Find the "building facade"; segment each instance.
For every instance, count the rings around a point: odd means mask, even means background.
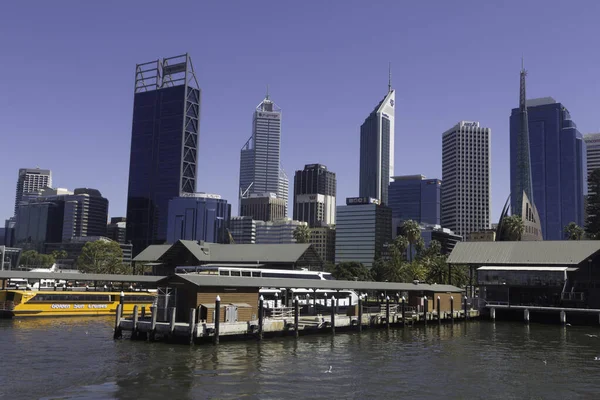
[[[174,198],[169,201],[169,212],[167,238],[167,242],[172,244],[179,240],[187,240],[202,241],[214,243],[229,243],[227,229],[231,212],[231,205],[219,195],[202,193],[195,193],[179,197]]]
[[[305,221],[311,227],[321,226],[323,224],[331,225],[335,223],[336,197],[336,177],[335,173],[328,171],[326,165],[316,164],[305,165],[304,170],[299,170],[295,172],[294,183],[294,203],[293,216],[294,220]]]
[[[600,169],[600,133],[596,133],[594,134],[588,134],[584,136],[584,139],[586,147],[586,169],[588,180],[592,172],[597,169]],[[590,186],[588,182],[587,189],[587,194],[590,195],[595,194],[590,191]]]
[[[183,193],[194,193],[196,189],[196,179],[200,109],[200,90],[189,55],[179,56],[136,65],[136,73],[127,206],[127,219],[126,234],[127,240],[133,244],[134,255],[151,244],[165,242],[167,238],[169,200]]]
[[[15,225],[15,246],[30,250],[35,250],[39,252],[43,252],[45,242],[61,242],[63,237],[63,226],[65,205],[64,201],[58,200],[42,201],[30,202],[25,204],[21,203],[18,208],[17,213],[17,221]]]
[[[441,198],[441,226],[449,229],[458,235],[464,237],[471,232],[490,228],[491,207],[491,129],[480,127],[479,122],[462,121],[442,134],[442,175]]]
[[[462,240],[461,236],[456,234],[449,229],[441,227],[440,225],[424,224],[420,226],[421,232],[421,236],[423,239],[425,246],[429,247],[430,243],[434,240],[440,243],[441,247],[441,254],[447,255],[451,253],[455,245]]]
[[[23,196],[29,193],[37,192],[47,187],[52,187],[52,173],[50,170],[35,168],[23,168],[19,169],[16,189],[14,213],[16,216],[18,207],[23,198]]]
[[[107,226],[107,237],[112,240],[118,243],[126,243],[126,217],[112,217],[109,224]]]
[[[336,217],[337,221],[336,228],[335,262],[359,262],[370,268],[376,260],[382,257],[385,246],[392,241],[392,210],[388,207],[379,203],[378,199],[359,197],[346,199],[346,205],[337,207]]]
[[[561,103],[557,103],[552,97],[527,100],[527,110],[533,198],[538,211],[544,240],[564,240],[564,227],[573,221],[580,226],[584,226],[584,192],[587,187],[587,178],[585,170],[586,149],[583,137],[579,132],[568,111]],[[511,165],[516,162],[514,155],[518,154],[518,138],[520,130],[520,109],[513,109],[510,121],[511,149]],[[517,169],[511,169],[511,188],[517,177]]]
[[[240,216],[246,216],[258,221],[272,221],[281,219],[286,217],[286,203],[284,199],[279,199],[275,193],[255,193],[240,199]]]
[[[386,95],[365,120],[360,129],[360,153],[359,176],[359,196],[377,198],[384,205],[388,203],[388,189],[390,178],[394,173],[394,141],[395,93],[390,84]]]
[[[388,206],[392,209],[392,218],[401,221],[411,220],[425,224],[440,225],[440,221],[441,181],[437,179],[427,179],[422,175],[412,175],[408,176],[397,176],[392,178],[393,180],[389,186],[389,202]]]
[[[256,107],[253,117],[252,135],[241,149],[240,158],[240,174],[239,187],[240,199],[248,197],[252,194],[275,193],[278,199],[285,200],[287,216],[287,208],[289,184],[287,176],[281,167],[280,157],[281,137],[281,109],[271,100],[267,92],[266,98]]]
[[[296,239],[294,237],[294,232],[298,226],[307,225],[306,222],[297,221],[287,218],[273,221],[256,221],[256,244],[287,244],[296,243]]]
[[[315,227],[311,228],[309,242],[325,263],[334,264],[335,262],[336,229],[330,226],[322,226],[320,227]]]
[[[230,242],[234,242],[231,244],[252,244],[256,243],[256,221],[249,217],[240,216],[236,217],[231,217],[229,226]]]
[[[469,242],[494,242],[496,239],[496,230],[494,229],[490,229],[488,230],[478,231],[474,232],[470,232],[467,236],[466,241]]]

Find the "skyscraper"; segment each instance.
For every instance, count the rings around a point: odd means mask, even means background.
[[[491,157],[490,143],[491,139],[491,129],[480,127],[479,122],[462,121],[442,134],[442,175],[441,198],[441,225],[464,238],[470,232],[483,230],[490,228],[491,200],[491,175],[490,171]]]
[[[281,167],[280,158],[281,134],[281,109],[271,100],[267,91],[265,99],[257,106],[253,115],[253,124],[252,135],[241,149],[240,160],[240,174],[239,187],[240,199],[245,198],[252,194],[258,194],[272,193],[276,194],[277,198],[285,200],[287,208],[289,182],[287,176]]]
[[[517,112],[513,111],[510,119],[511,133],[510,139],[511,143],[511,151],[510,155],[511,161],[510,167],[511,177],[511,193],[510,198],[512,215],[516,215],[520,216],[524,224],[524,229],[521,240],[542,240],[542,234],[541,223],[534,198],[531,171],[531,159],[528,115],[526,103],[526,77],[527,73],[523,65],[520,72],[520,85],[519,108]],[[498,239],[502,240],[504,235],[500,234]],[[517,135],[512,134],[513,128]]]
[[[194,193],[196,189],[197,157],[199,133],[200,101],[201,92],[194,71],[191,59],[187,54],[136,65],[136,73],[127,208],[126,238],[133,244],[133,257],[149,245],[166,242],[167,236],[168,204],[170,199],[177,197],[182,193]]]
[[[293,219],[306,222],[312,228],[325,224],[328,225],[335,224],[336,198],[336,177],[335,173],[328,171],[326,165],[316,164],[305,165],[304,170],[299,170],[295,172],[294,183],[294,200]]]
[[[538,213],[544,240],[564,240],[564,227],[571,222],[584,226],[584,191],[586,187],[585,159],[586,155],[585,143],[567,109],[550,97],[526,101],[527,109],[533,197]],[[511,184],[511,194],[519,175],[517,159],[521,117],[521,109],[513,109],[510,120]],[[518,208],[518,204],[513,203],[513,207]]]
[[[395,176],[389,186],[389,202],[388,206],[392,209],[392,219],[401,221],[412,220],[418,223],[423,224],[440,225],[440,207],[441,181],[438,179],[425,179],[424,175]]]
[[[388,187],[391,177],[394,173],[394,142],[395,92],[391,87],[391,78],[390,78],[387,93],[383,99],[368,116],[360,128],[359,196],[375,198],[383,204],[388,204]]]
[[[16,216],[19,204],[23,198],[23,195],[29,193],[38,192],[44,188],[52,186],[52,174],[50,170],[45,170],[37,168],[21,168],[18,173],[18,179],[16,187],[14,214]]]
[[[584,140],[586,145],[586,163],[588,181],[591,173],[595,170],[600,168],[600,133],[593,134],[588,134],[584,136]],[[588,183],[587,191],[588,195],[591,195],[590,188]]]

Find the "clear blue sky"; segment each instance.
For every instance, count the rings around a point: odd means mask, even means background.
[[[135,64],[190,52],[202,89],[198,190],[221,194],[236,206],[240,149],[250,135],[252,111],[262,99],[268,82],[272,98],[283,110],[282,162],[292,182],[294,171],[309,163],[321,162],[338,175],[338,203],[358,193],[359,126],[386,92],[388,62],[392,61],[393,85],[396,90],[396,174],[420,174],[441,179],[441,133],[460,120],[477,120],[492,130],[492,180],[493,220],[497,219],[509,191],[508,123],[511,108],[517,107],[520,58],[525,53],[529,97],[552,96],[567,106],[582,133],[600,131],[598,25],[600,2],[594,0],[570,2],[552,0],[491,2],[487,1],[288,1],[270,2],[240,1],[56,1],[5,2],[0,13],[0,137],[2,144],[0,218],[12,216],[18,167],[38,167],[52,169],[55,187],[97,187],[110,201],[110,216],[125,216]]]

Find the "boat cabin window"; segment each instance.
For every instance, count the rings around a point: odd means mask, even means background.
[[[242,276],[247,277],[251,277],[251,271],[242,271]]]
[[[219,275],[224,276],[229,276],[229,271],[225,270],[221,270],[219,273]]]
[[[241,275],[240,271],[232,270],[231,272],[231,276],[239,276],[237,277],[241,276]]]
[[[110,295],[90,294],[64,294],[60,293],[58,294],[37,294],[31,298],[30,302],[110,302]]]
[[[124,297],[124,302],[127,303],[153,303],[155,299],[155,296],[149,295],[132,295],[126,294]]]

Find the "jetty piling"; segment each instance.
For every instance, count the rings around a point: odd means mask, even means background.
[[[402,326],[404,327],[406,326],[405,311],[405,302],[406,300],[404,296],[402,296],[401,303],[401,310],[402,322]]]
[[[363,321],[363,304],[362,302],[363,298],[362,294],[359,294],[358,297],[358,328],[359,332],[362,332],[363,324],[362,319]]]
[[[390,298],[388,295],[386,298],[386,328],[389,329],[390,327]]]
[[[566,323],[566,312],[563,310],[561,310],[560,313],[560,323],[563,325],[567,324]]]
[[[336,302],[335,296],[332,296],[331,301],[331,332],[334,336],[335,334],[335,300]]]
[[[299,298],[297,295],[294,300],[294,335],[297,339],[299,336],[299,315],[300,311],[299,304]]]
[[[114,339],[117,339],[122,337],[121,321],[122,315],[122,310],[123,306],[124,305],[120,304],[117,307],[117,311],[115,316],[115,320],[114,335],[113,334]]]
[[[215,302],[214,321],[214,344],[218,345],[219,343],[220,317],[220,306],[221,300],[219,295],[217,295],[216,298]]]
[[[465,294],[464,301],[464,321],[466,322],[468,319],[468,305],[467,303],[468,299],[466,295]]]
[[[259,299],[258,314],[258,340],[262,340],[263,338],[263,334],[264,314],[264,297],[261,295]]]
[[[174,307],[170,307],[172,308],[169,308],[170,313],[169,314],[169,336],[173,336],[175,330],[176,318],[176,308]]]
[[[451,322],[453,325],[454,321],[454,297],[452,296],[450,296],[450,306]]]
[[[149,339],[149,340],[154,341],[155,339],[156,330],[157,318],[157,307],[153,306],[149,309],[151,309],[151,317],[150,334],[148,335]]]
[[[423,316],[424,324],[427,325],[428,304],[428,301],[427,296],[424,296],[423,299]]]
[[[440,296],[437,296],[437,316],[438,324],[441,325],[442,318],[441,305],[441,300]]]
[[[137,339],[138,333],[138,317],[139,319],[138,312],[138,305],[134,305],[133,312],[133,321],[131,339],[133,340]]]
[[[190,345],[194,343],[194,336],[196,324],[196,311],[195,307],[190,309],[189,320],[189,343]]]

